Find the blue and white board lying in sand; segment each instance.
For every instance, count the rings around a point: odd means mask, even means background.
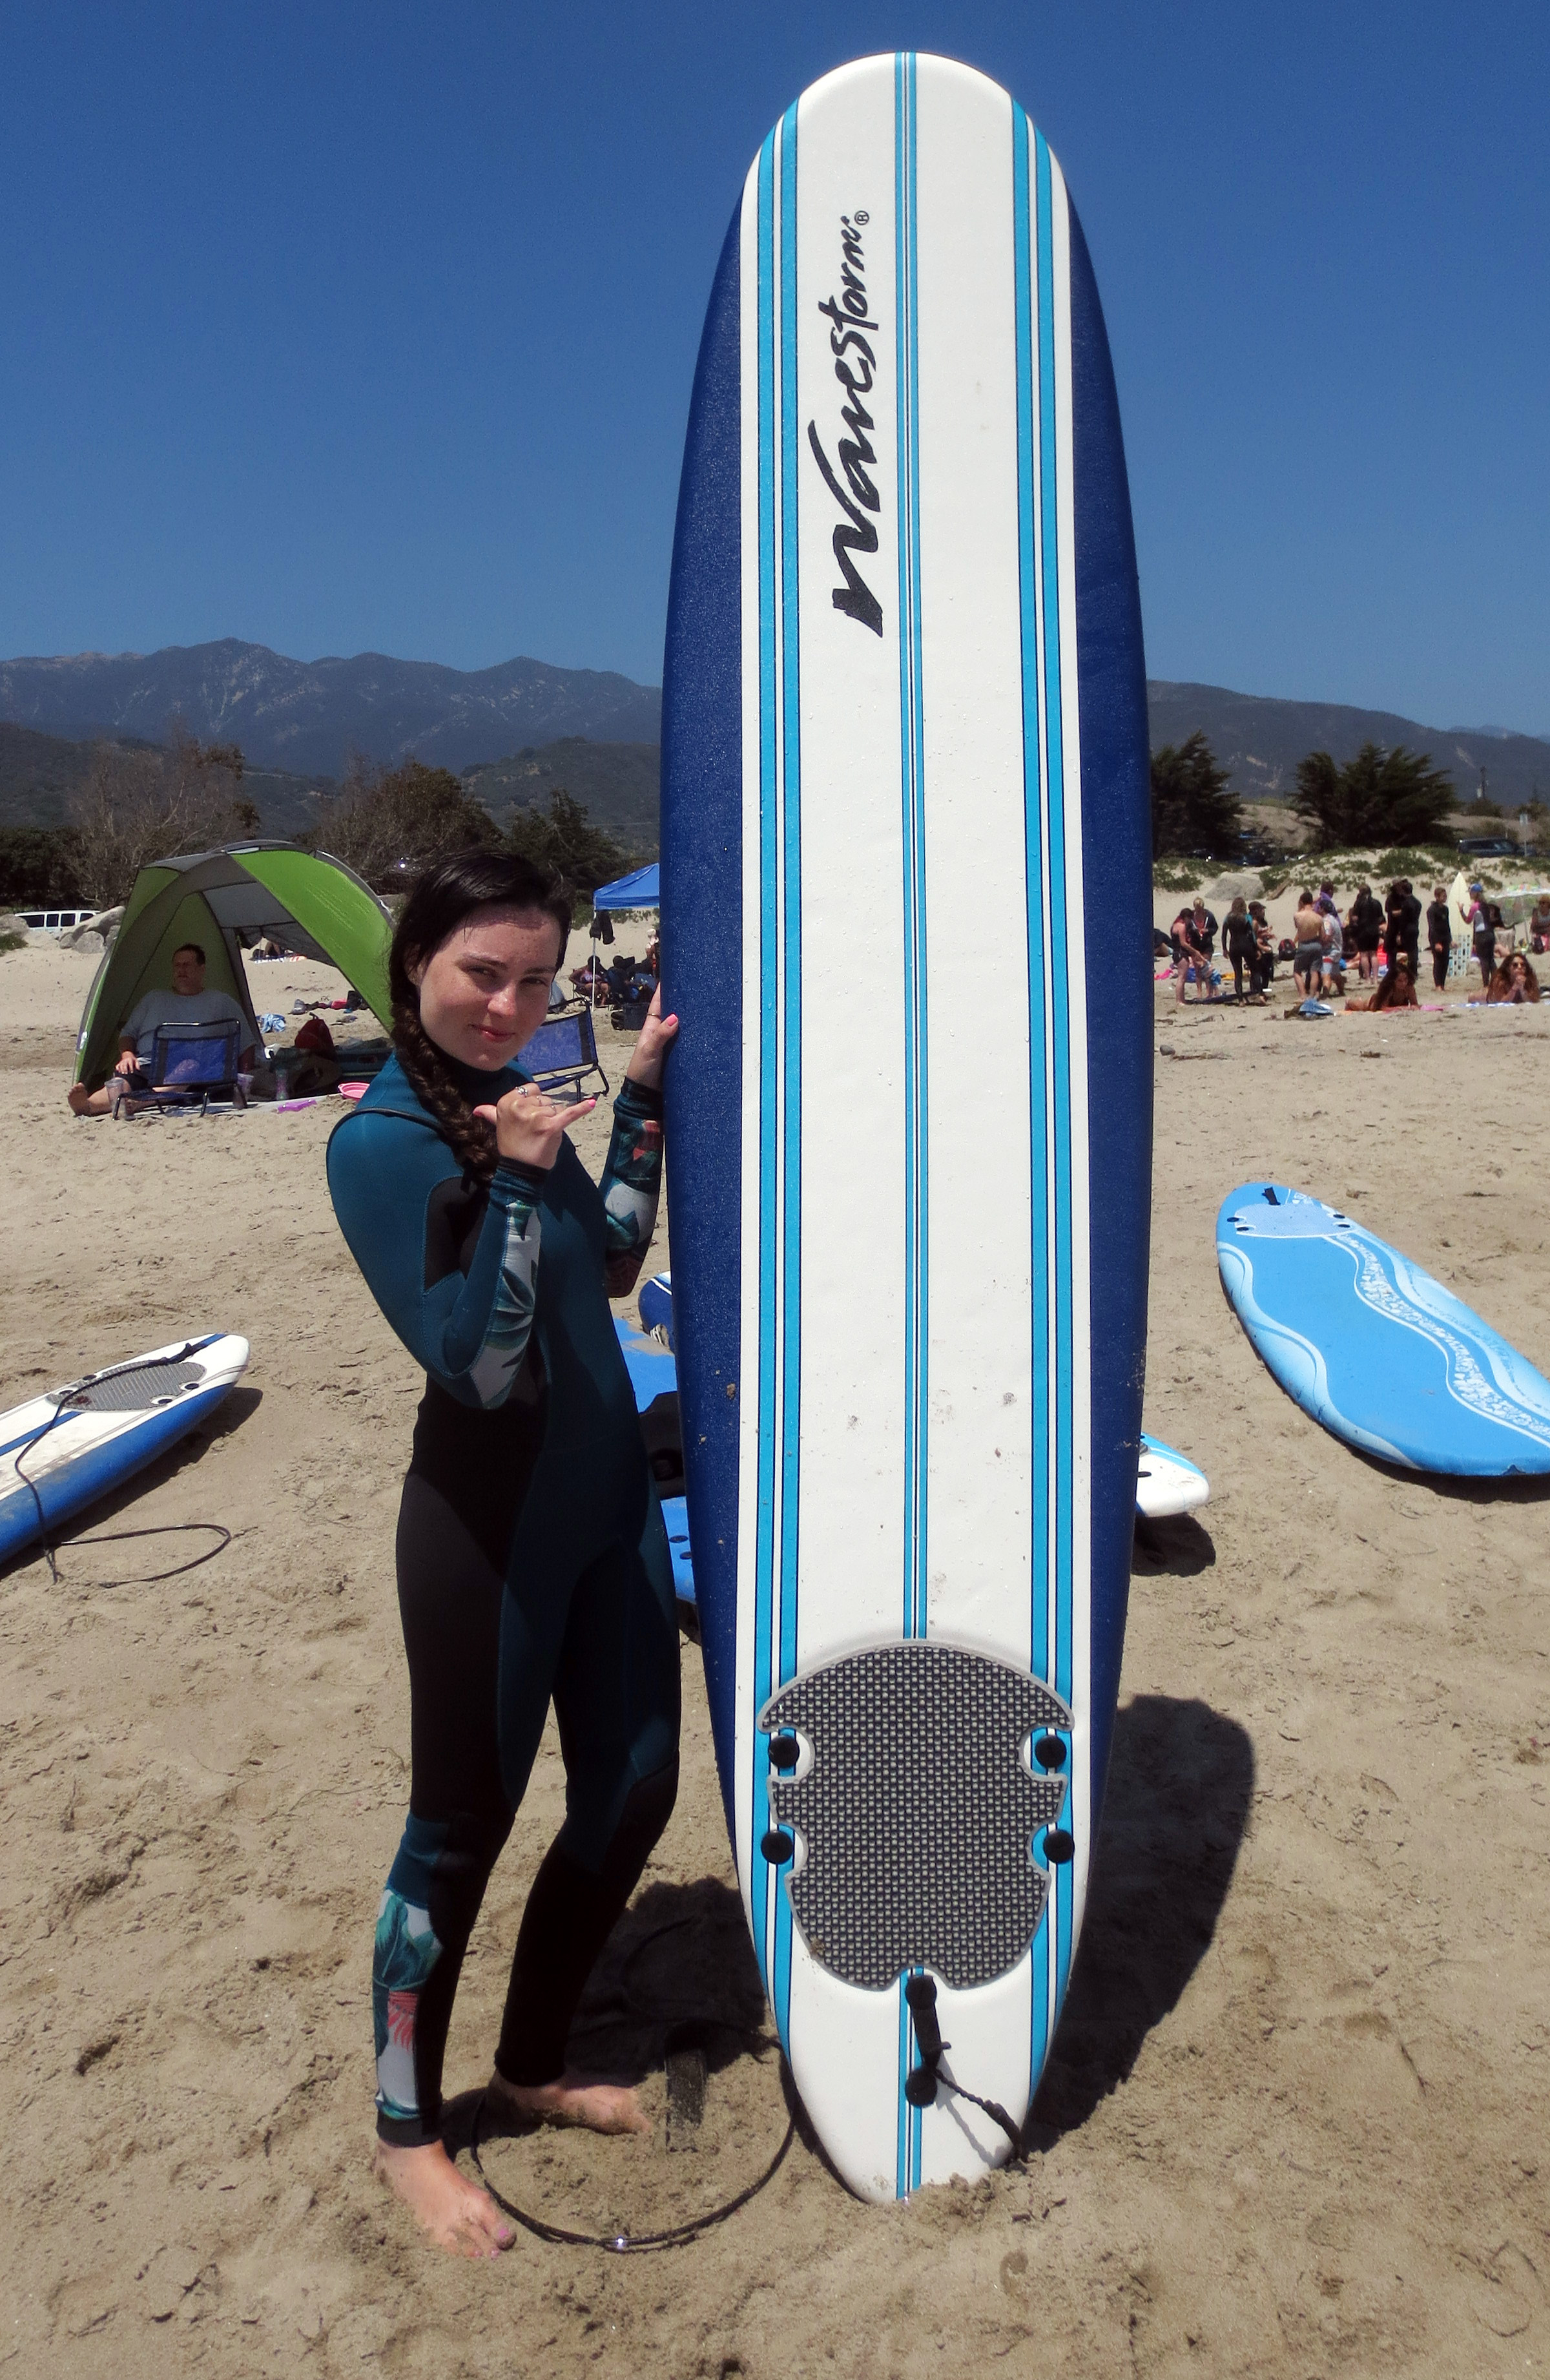
[[[615,1328],[643,1424],[656,1408],[664,1421],[663,1436],[677,1443],[677,1368],[673,1354],[636,1328],[625,1318],[615,1316]],[[696,1600],[685,1500],[681,1496],[662,1496],[661,1507],[672,1565],[675,1595],[679,1605],[693,1612]],[[681,1609],[680,1620],[686,1620],[687,1612]]]
[[[938,58],[901,55],[852,64],[815,85],[782,116],[752,165],[714,283],[694,391],[675,542],[664,688],[662,878],[666,998],[684,1021],[666,1071],[676,1341],[696,1577],[717,1754],[753,1944],[796,2085],[832,2159],[854,2190],[880,2200],[998,2164],[1023,2121],[1048,2054],[1080,1930],[1118,1687],[1137,1478],[1151,1150],[1150,856],[1144,674],[1128,492],[1108,350],[1087,253],[1058,166],[1020,106],[981,75]]]
[[[1204,1472],[1175,1450],[1143,1433],[1136,1487],[1136,1509],[1138,1517],[1153,1519],[1181,1515],[1196,1509],[1209,1499],[1209,1483]]]
[[[1217,1225],[1217,1259],[1225,1291],[1256,1350],[1278,1383],[1305,1412],[1347,1442],[1392,1463],[1436,1474],[1483,1476],[1550,1473],[1550,1383],[1460,1300],[1395,1249],[1337,1209],[1285,1185],[1256,1182],[1242,1185],[1223,1201]]]
[[[58,1388],[0,1415],[0,1560],[8,1559],[155,1460],[214,1409],[245,1369],[249,1345],[240,1337],[213,1333],[173,1344]]]

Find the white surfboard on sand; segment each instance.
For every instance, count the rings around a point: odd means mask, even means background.
[[[1206,1503],[1210,1486],[1205,1475],[1194,1463],[1162,1442],[1143,1434],[1137,1480],[1136,1503],[1138,1517],[1153,1519],[1184,1514]]]
[[[173,1445],[220,1402],[246,1366],[249,1354],[247,1340],[228,1334],[209,1333],[155,1350],[51,1390],[0,1415],[0,1560],[13,1555],[116,1487]]]

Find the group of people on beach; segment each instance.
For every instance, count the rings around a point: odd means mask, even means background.
[[[1408,878],[1392,882],[1382,903],[1364,880],[1342,920],[1331,880],[1301,890],[1290,941],[1278,944],[1263,902],[1234,897],[1222,929],[1223,956],[1233,967],[1233,992],[1221,990],[1214,964],[1217,921],[1199,893],[1175,917],[1170,932],[1176,1004],[1183,1004],[1192,980],[1196,1000],[1265,1003],[1278,957],[1290,957],[1298,1000],[1346,994],[1349,949],[1360,982],[1373,987],[1367,995],[1347,998],[1347,1009],[1374,1010],[1417,1005],[1423,909]],[[1538,1002],[1538,978],[1527,954],[1512,948],[1499,954],[1499,939],[1508,930],[1500,910],[1478,882],[1471,887],[1467,919],[1486,1003]],[[1438,884],[1423,916],[1435,990],[1443,988],[1452,959],[1453,918],[1446,888]],[[1530,946],[1537,952],[1550,949],[1550,895],[1542,895],[1529,922]]]
[[[621,952],[605,966],[595,951],[582,966],[570,970],[569,979],[574,995],[596,1003],[627,1007],[648,1003],[657,989],[660,977],[659,937],[652,935],[643,960]]]

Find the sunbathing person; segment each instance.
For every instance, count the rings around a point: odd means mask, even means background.
[[[1510,955],[1497,967],[1492,978],[1486,995],[1486,1004],[1538,1002],[1540,995],[1536,974],[1526,955],[1519,952]]]
[[[113,1075],[101,1087],[91,1091],[78,1082],[67,1094],[68,1106],[78,1116],[107,1114],[125,1096],[149,1098],[152,1092],[150,1074],[157,1030],[163,1026],[219,1024],[236,1021],[243,1031],[238,1062],[245,1070],[256,1066],[258,1054],[249,1022],[235,999],[225,992],[205,990],[206,953],[200,946],[191,942],[179,947],[172,957],[173,987],[169,990],[158,988],[145,993],[126,1019],[120,1033],[120,1054]]]
[[[1401,950],[1380,981],[1374,992],[1367,999],[1347,999],[1346,1011],[1376,1012],[1399,1008],[1419,1008],[1411,960],[1406,953]]]

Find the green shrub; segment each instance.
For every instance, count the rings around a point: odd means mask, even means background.
[[[1205,875],[1199,868],[1162,861],[1154,863],[1153,880],[1155,889],[1169,892],[1186,892],[1197,890],[1205,882]]]
[[[1457,870],[1458,853],[1441,845],[1423,847],[1397,847],[1380,854],[1373,862],[1372,874],[1387,879],[1405,878],[1415,879],[1436,872],[1446,867],[1449,874]]]

